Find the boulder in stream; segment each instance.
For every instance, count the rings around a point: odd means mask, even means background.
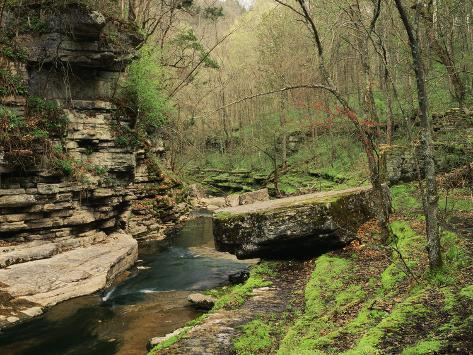
[[[212,309],[216,301],[213,297],[206,295],[198,293],[193,293],[188,296],[188,300],[193,307],[197,309],[204,310],[208,310]]]

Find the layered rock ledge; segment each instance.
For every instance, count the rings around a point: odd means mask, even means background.
[[[134,264],[138,254],[138,246],[136,240],[127,234],[118,232],[108,236],[103,233],[96,233],[81,241],[83,243],[87,241],[92,244],[56,254],[54,253],[64,247],[61,243],[47,242],[35,242],[0,248],[1,255],[0,264],[14,264],[0,269],[0,297],[1,301],[0,318],[0,328],[42,313],[46,308],[68,299],[93,293],[110,285],[116,277]]]
[[[372,200],[372,190],[369,186],[347,190],[312,194],[257,203],[249,205],[220,209],[214,216],[214,234],[217,250],[233,253],[240,259],[260,257],[267,258],[289,256],[316,255],[330,249],[342,247],[353,240],[359,227],[368,220],[374,217],[374,208]]]

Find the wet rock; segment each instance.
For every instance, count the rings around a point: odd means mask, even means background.
[[[205,295],[198,293],[193,293],[188,296],[188,300],[193,307],[197,309],[204,310],[208,310],[212,309],[214,305],[216,300],[213,297]]]
[[[228,280],[229,278],[229,282],[233,285],[240,284],[242,284],[248,280],[250,276],[250,272],[247,270],[243,270],[229,275]]]
[[[167,340],[184,332],[189,329],[188,327],[184,327],[176,330],[173,332],[166,335],[162,337],[155,337],[150,339],[147,344],[147,350],[149,351],[159,344]]]
[[[273,258],[271,257],[316,255],[327,250],[341,247],[353,240],[359,227],[368,220],[374,217],[374,210],[371,188],[366,187],[326,193],[319,193],[263,202],[238,207],[221,209],[214,217],[214,237],[217,249],[235,254],[238,258],[245,259],[257,257]]]
[[[269,195],[268,190],[267,188],[252,192],[244,193],[239,196],[239,205],[244,205],[256,203],[256,202],[267,201],[269,200]]]

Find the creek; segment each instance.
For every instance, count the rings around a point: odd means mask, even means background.
[[[175,330],[200,314],[188,305],[187,297],[190,293],[213,288],[225,284],[229,274],[248,268],[248,262],[242,262],[227,254],[215,252],[212,231],[212,221],[209,216],[199,215],[186,223],[181,231],[163,241],[146,242],[140,245],[139,260],[130,277],[115,287],[98,294],[78,298],[64,302],[51,308],[41,316],[14,327],[5,330],[0,333],[0,354],[70,355],[145,354],[147,341],[152,337],[162,336]]]

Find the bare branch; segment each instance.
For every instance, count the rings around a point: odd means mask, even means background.
[[[319,84],[303,84],[301,85],[295,85],[277,89],[265,92],[258,93],[241,98],[226,105],[222,106],[215,110],[208,112],[201,116],[195,117],[196,118],[201,118],[206,117],[210,114],[215,113],[234,105],[250,100],[261,97],[281,93],[287,91],[299,89],[319,89],[328,91],[335,95],[336,90],[328,86]]]
[[[305,17],[304,14],[303,14],[297,10],[297,9],[290,5],[280,0],[275,0],[277,3],[283,6],[288,8],[297,14],[302,17]]]

